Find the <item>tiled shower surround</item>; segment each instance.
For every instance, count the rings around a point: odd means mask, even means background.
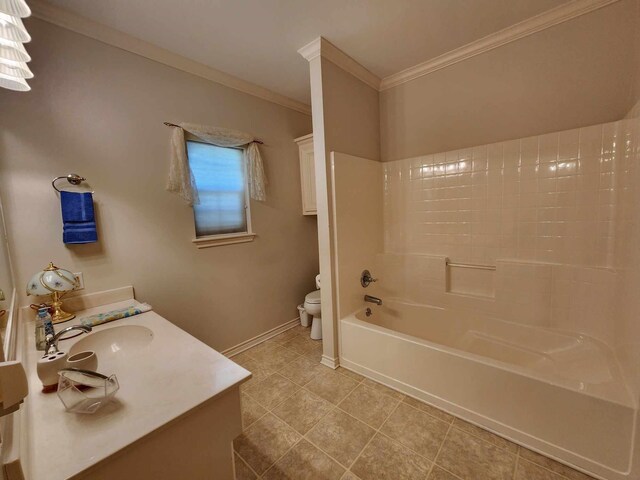
[[[385,164],[385,251],[396,253],[415,253],[447,256],[457,261],[492,263],[499,258],[505,258],[600,267],[612,267],[614,243],[614,216],[616,200],[616,157],[624,150],[628,133],[624,122],[608,124],[392,162]]]
[[[620,287],[621,268],[630,249],[624,243],[623,207],[633,205],[629,187],[634,184],[638,118],[607,124],[384,163],[384,252],[377,257],[376,274],[387,281],[380,282],[380,294],[438,306],[465,309],[515,322],[585,333],[614,346],[616,333],[614,314]],[[497,265],[496,271],[446,268],[446,257],[452,262]],[[638,206],[625,210],[634,216]]]

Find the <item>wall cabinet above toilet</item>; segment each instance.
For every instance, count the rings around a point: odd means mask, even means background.
[[[303,215],[317,215],[316,198],[315,171],[314,161],[313,138],[313,134],[309,134],[295,139],[295,141],[298,145],[299,149],[299,154],[302,200],[302,207]]]

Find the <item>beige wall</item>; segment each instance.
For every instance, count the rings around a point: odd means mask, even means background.
[[[322,64],[324,127],[324,132],[327,152],[336,151],[374,160],[380,160],[380,130],[379,93],[349,73],[324,58]]]
[[[634,75],[640,54],[634,46],[634,33],[639,30],[639,0],[622,0],[603,8],[391,89],[381,92],[381,154],[384,161],[404,158],[618,120],[626,115],[634,103]]]
[[[312,288],[318,265],[315,217],[302,217],[297,147],[292,139],[311,131],[310,117],[148,60],[37,20],[30,20],[28,27],[34,39],[28,48],[33,57],[33,91],[27,94],[0,90],[0,181],[17,270],[17,285],[25,285],[29,276],[52,260],[77,272],[83,272],[88,293],[130,284],[135,286],[137,297],[152,304],[157,312],[213,347],[228,348],[296,317],[296,306]],[[251,202],[253,226],[258,237],[251,243],[198,250],[191,242],[194,232],[192,210],[177,197],[165,191],[169,149],[169,132],[162,121],[187,121],[251,131],[265,142],[262,151],[269,180],[268,202]],[[96,244],[68,246],[62,244],[59,201],[50,186],[51,178],[72,172],[86,176],[95,194],[100,241]]]
[[[337,283],[338,299],[338,318],[343,318],[362,307],[364,294],[372,294],[373,288],[363,288],[359,281],[363,269],[371,270],[373,277],[377,275],[374,266],[376,255],[383,249],[383,199],[382,182],[383,168],[380,162],[335,152],[332,156],[332,182],[334,205]]]

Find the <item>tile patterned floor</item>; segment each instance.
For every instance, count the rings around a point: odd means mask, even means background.
[[[321,343],[309,339],[309,330],[299,326],[232,358],[239,364],[253,372],[253,378],[241,387],[243,434],[234,441],[237,480],[268,479],[313,480],[590,480],[587,476],[437,409],[343,368],[333,370],[320,364]]]

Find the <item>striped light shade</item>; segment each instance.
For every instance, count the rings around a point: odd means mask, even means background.
[[[18,91],[29,91],[30,89],[26,79],[33,78],[33,74],[27,65],[31,58],[22,44],[32,40],[21,19],[30,16],[31,10],[24,0],[0,0],[0,87]]]
[[[8,41],[6,40],[0,40],[0,62],[2,59],[15,62],[29,62],[31,58],[22,43]]]
[[[22,21],[19,17],[16,17],[0,12],[0,39],[16,42],[29,42],[31,38],[26,29]]]
[[[33,78],[33,74],[25,62],[10,62],[0,59],[0,73],[10,76],[15,77],[27,79]]]
[[[27,17],[31,15],[31,11],[30,9],[24,0],[0,0],[0,12],[8,15],[16,17],[23,18]]]
[[[32,90],[28,84],[25,79],[11,76],[0,73],[0,87],[6,88],[11,90],[20,91],[27,91]]]

